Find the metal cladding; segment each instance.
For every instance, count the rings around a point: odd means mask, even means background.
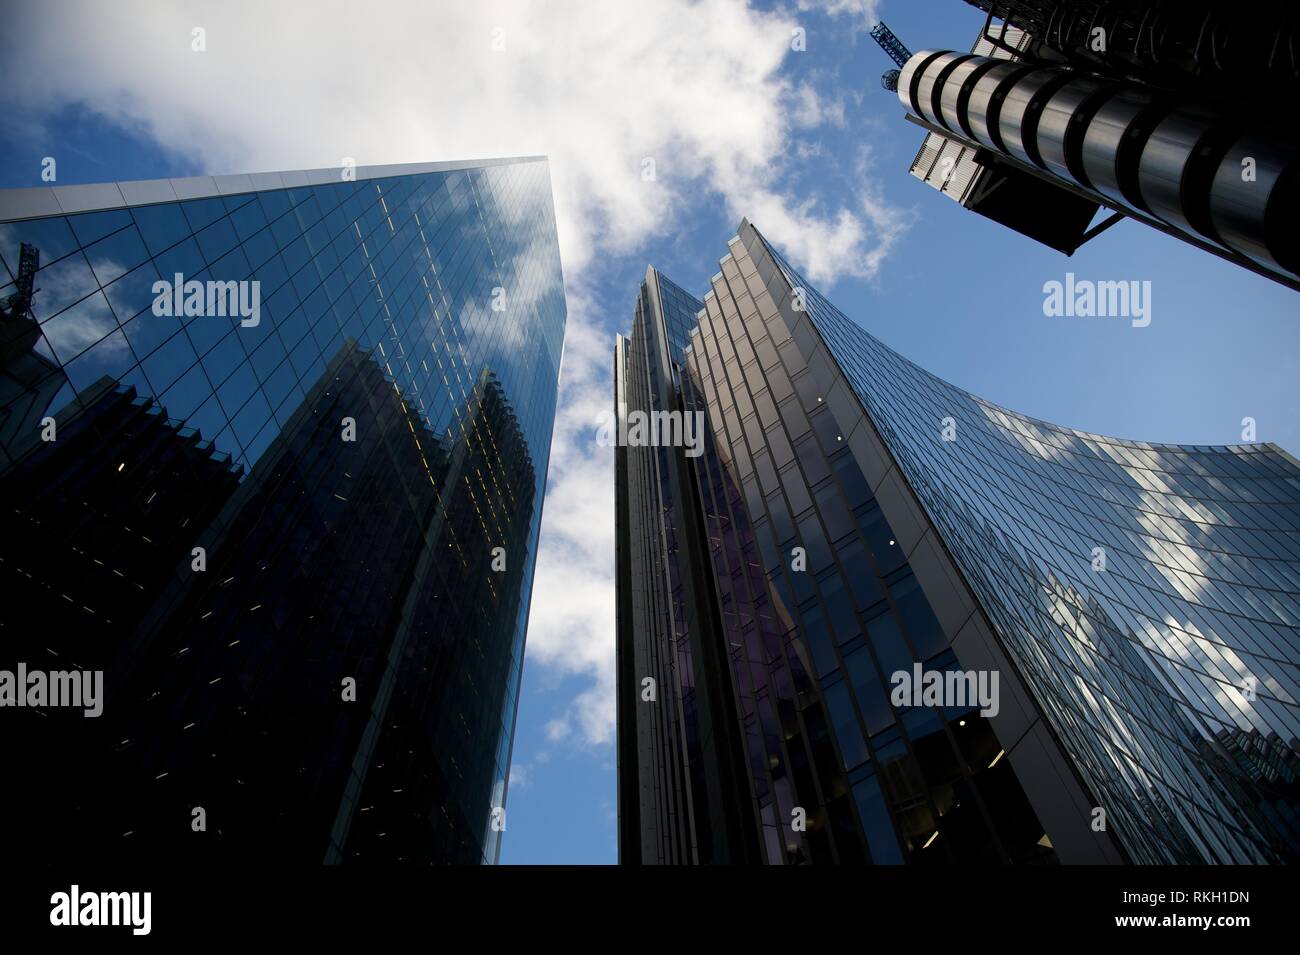
[[[1248,134],[1238,139],[1227,151],[1216,170],[1210,194],[1210,214],[1214,228],[1224,243],[1269,268],[1275,260],[1293,273],[1300,272],[1300,254],[1292,223],[1300,192],[1300,174],[1297,170],[1296,153],[1279,149],[1265,137]],[[1244,180],[1243,171],[1251,162],[1255,178],[1253,182]],[[1263,221],[1264,235],[1269,237],[1267,244],[1260,235],[1256,224]]]
[[[1159,123],[1149,136],[1140,158],[1138,172],[1141,195],[1153,215],[1172,225],[1207,236],[1217,241],[1207,223],[1207,195],[1186,188],[1202,177],[1195,177],[1196,166],[1206,167],[1206,156],[1213,153],[1217,131],[1215,114],[1191,105],[1174,110]]]
[[[988,147],[998,150],[1003,148],[998,128],[998,118],[1005,95],[1009,80],[1026,72],[1030,67],[1010,61],[1000,61],[987,71],[981,74],[970,92],[963,120],[976,141]]]
[[[999,132],[1006,152],[1023,163],[1041,167],[1035,136],[1039,112],[1045,99],[1068,79],[1068,75],[1058,70],[1030,71],[1010,85],[999,115]]]
[[[1085,188],[1089,186],[1082,160],[1082,151],[1079,146],[1091,112],[1090,106],[1109,96],[1113,85],[1090,76],[1071,80],[1057,90],[1044,104],[1038,119],[1037,134],[1039,156],[1046,169],[1056,175]]]
[[[1049,174],[1112,205],[1154,217],[1177,230],[1225,248],[1279,274],[1300,278],[1300,248],[1287,223],[1295,217],[1300,196],[1300,164],[1295,146],[1241,126],[1237,120],[1175,97],[1153,95],[1128,82],[1115,82],[1057,67],[1042,67],[943,50],[926,50],[913,55],[900,73],[897,92],[904,105],[922,119]]]
[[[1087,125],[1082,144],[1082,155],[1086,184],[1112,202],[1126,208],[1148,212],[1137,186],[1137,162],[1146,133],[1162,108],[1148,93],[1133,88],[1123,88],[1100,105]]]
[[[938,94],[950,74],[957,66],[974,58],[971,54],[950,53],[944,53],[918,75],[917,99],[926,104],[927,115],[933,121],[943,125]]]
[[[961,118],[964,102],[978,78],[992,66],[987,61],[976,59],[968,59],[955,64],[948,77],[938,90],[938,101],[939,117],[942,123],[954,132],[971,134],[962,124]]]

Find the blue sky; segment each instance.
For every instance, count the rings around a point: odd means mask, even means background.
[[[699,295],[743,214],[777,243],[842,310],[907,358],[990,401],[1060,424],[1128,438],[1198,444],[1238,443],[1243,416],[1256,418],[1259,438],[1300,452],[1300,300],[1295,293],[1143,226],[1124,221],[1068,258],[964,210],[906,173],[923,135],[878,80],[890,62],[867,36],[868,6],[848,0],[765,2],[665,0],[628,9],[615,5],[485,3],[471,12],[435,2],[384,10],[385,27],[411,19],[411,38],[384,47],[364,37],[369,8],[326,4],[310,24],[257,22],[255,4],[140,6],[130,30],[93,7],[60,6],[0,41],[4,62],[0,187],[39,185],[41,157],[56,156],[60,184],[331,165],[349,155],[362,164],[541,153],[551,155],[570,309],[562,414],[553,454],[502,859],[506,863],[610,863],[616,859],[612,730],[612,476],[608,450],[595,446],[595,414],[608,403],[611,337],[630,326],[632,304],[647,262]],[[1082,279],[1151,281],[1152,322],[1144,329],[1116,319],[1045,318],[1042,285],[1069,272]],[[887,0],[873,6],[910,48],[969,48],[984,16],[958,0]],[[187,49],[191,24],[206,24],[210,47],[200,60]],[[806,30],[806,51],[788,49],[794,25]],[[507,50],[488,52],[488,37],[500,27]],[[352,44],[357,60],[341,67],[338,44]],[[640,177],[646,157],[655,158],[656,182]]]

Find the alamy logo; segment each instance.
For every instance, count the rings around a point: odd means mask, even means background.
[[[1043,312],[1046,317],[1093,317],[1130,318],[1132,327],[1147,327],[1151,321],[1151,280],[1109,281],[1076,280],[1073,272],[1067,272],[1064,283],[1054,280],[1047,281],[1043,287],[1044,298]]]
[[[960,708],[979,705],[981,716],[994,717],[1000,712],[998,671],[923,670],[922,663],[916,662],[911,671],[895,671],[889,679],[893,688],[890,699],[894,706],[914,706]]]
[[[227,281],[209,280],[203,282],[196,280],[185,281],[182,273],[175,273],[173,282],[160,279],[153,284],[152,291],[155,297],[151,310],[155,316],[180,317],[239,317],[241,327],[256,327],[260,322],[260,280]]]
[[[0,670],[0,707],[42,707],[46,706],[84,708],[83,716],[90,718],[99,717],[103,710],[102,689],[103,671],[54,671],[28,670],[26,664],[19,662],[16,671]]]
[[[684,447],[686,457],[697,458],[703,453],[704,412],[659,411],[649,412],[638,410],[628,411],[624,403],[620,403],[617,418],[608,411],[602,411],[597,418],[598,428],[597,441],[601,446],[648,447]]]
[[[134,935],[148,935],[151,930],[151,892],[81,892],[78,885],[72,884],[70,892],[57,892],[51,895],[50,924],[56,926],[130,926]]]

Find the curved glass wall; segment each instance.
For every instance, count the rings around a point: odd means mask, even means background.
[[[1300,465],[1274,445],[1181,446],[1115,439],[1053,425],[998,407],[935,377],[883,345],[830,304],[775,251],[766,245],[790,289],[802,289],[807,312],[986,613],[1056,735],[1129,855],[1139,862],[1267,862],[1293,858],[1299,846],[1300,724]]]
[[[694,467],[711,572],[712,611],[719,623],[720,666],[730,684],[734,735],[746,766],[748,799],[727,805],[728,816],[750,819],[765,860],[771,864],[1041,863],[1106,857],[1104,846],[1081,845],[1069,818],[1043,817],[1021,778],[1026,762],[994,733],[994,716],[969,695],[938,701],[898,700],[889,688],[919,665],[947,680],[961,678],[953,615],[924,588],[925,565],[895,528],[891,494],[878,494],[881,468],[856,452],[854,437],[866,428],[863,410],[837,402],[824,374],[830,353],[809,346],[813,331],[786,311],[792,294],[752,227],[744,227],[712,278],[685,356],[682,406],[707,412],[706,444]],[[1049,776],[1046,800],[1061,799],[1064,787]]]

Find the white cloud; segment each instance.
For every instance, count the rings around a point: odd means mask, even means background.
[[[869,28],[880,20],[878,13],[880,5],[879,0],[797,0],[797,9],[802,12],[814,10],[819,10],[833,17],[844,17],[858,22],[859,27]]]
[[[107,300],[99,292],[86,293],[98,287],[91,268],[81,256],[71,256],[38,274],[39,289],[42,294],[42,319],[56,311],[63,310],[59,315],[43,325],[45,340],[54,350],[60,361],[69,362],[90,346],[98,343],[117,330],[117,323]],[[106,357],[120,355],[128,349],[124,336],[118,335],[104,342],[102,355]],[[95,263],[103,274],[120,274],[126,271],[109,259]]]
[[[611,742],[614,728],[614,681],[615,567],[613,449],[596,444],[594,423],[599,413],[612,405],[612,340],[595,324],[596,304],[578,282],[570,282],[568,327],[539,556],[529,621],[528,655],[565,676],[584,676],[593,681],[545,731],[552,744],[574,736],[586,744]]]
[[[676,215],[706,200],[720,203],[736,221],[746,214],[817,282],[848,274],[871,278],[902,224],[897,214],[867,190],[848,208],[786,195],[778,185],[790,162],[818,161],[816,145],[795,140],[817,124],[844,124],[844,98],[826,98],[782,70],[790,53],[791,13],[756,11],[739,0],[675,0],[598,4],[578,0],[355,3],[336,0],[306,6],[235,0],[220,3],[80,3],[74,16],[51,16],[44,6],[17,11],[10,31],[23,37],[2,69],[10,100],[46,112],[76,102],[150,136],[213,173],[318,167],[350,157],[363,164],[548,154],[570,313],[562,388],[530,624],[529,653],[549,668],[590,680],[554,731],[590,745],[609,741],[613,732],[613,454],[593,441],[595,416],[612,402],[610,318],[625,326],[634,288],[613,303],[591,301],[596,255],[644,254],[651,238],[664,239]],[[844,1],[821,5],[859,28],[873,5]],[[206,30],[206,52],[190,49],[195,27]],[[654,159],[654,182],[641,177],[646,158]]]
[[[563,262],[579,275],[596,251],[633,251],[702,186],[740,208],[775,180],[790,126],[842,115],[842,105],[824,103],[805,85],[792,84],[782,72],[794,20],[783,13],[762,13],[734,0],[666,0],[633,4],[557,2],[391,3],[368,9],[336,0],[304,7],[247,1],[161,4],[137,2],[76,4],[77,16],[53,16],[28,8],[14,31],[25,38],[5,68],[5,84],[13,100],[39,109],[78,101],[131,127],[147,129],[161,144],[217,172],[314,167],[351,157],[361,164],[534,154],[550,155]],[[793,236],[829,228],[847,240],[838,212],[802,208],[781,227]],[[657,180],[649,184],[640,177],[644,158],[655,158]],[[191,50],[191,30],[206,30],[206,51]],[[839,3],[830,12],[853,13],[853,4]]]

